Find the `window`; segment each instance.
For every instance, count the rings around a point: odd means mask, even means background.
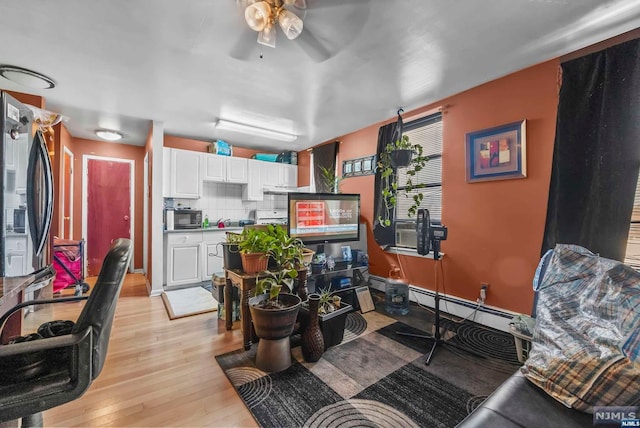
[[[640,270],[640,179],[637,184],[631,221],[627,243],[627,246],[624,263],[627,264],[637,270]]]
[[[409,141],[413,144],[418,144],[422,146],[424,155],[429,156],[429,160],[422,171],[418,172],[417,176],[412,179],[414,188],[405,199],[404,194],[398,197],[395,215],[395,243],[397,247],[416,248],[415,216],[408,217],[408,209],[413,204],[412,195],[422,192],[423,198],[419,208],[425,208],[429,210],[431,221],[437,223],[441,222],[442,201],[442,117],[440,113],[403,124],[403,134],[409,136]],[[407,180],[406,168],[398,168],[397,177],[399,189],[405,188]],[[415,189],[415,185],[421,185],[421,188]]]

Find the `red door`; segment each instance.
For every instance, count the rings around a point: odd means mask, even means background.
[[[114,240],[118,238],[130,238],[131,192],[131,166],[130,162],[122,161],[89,159],[87,165],[87,232],[86,243],[88,276],[94,276],[98,275],[104,258]]]

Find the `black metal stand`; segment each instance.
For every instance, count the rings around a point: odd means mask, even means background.
[[[432,357],[438,344],[443,344],[446,342],[441,338],[440,327],[440,310],[439,306],[440,298],[437,284],[434,298],[435,300],[435,323],[434,321],[435,330],[434,335],[420,334],[404,332],[398,332],[395,334],[406,336],[432,340],[433,343],[424,364],[429,365]],[[432,242],[434,256],[434,260],[436,260],[436,269],[440,259],[440,241],[437,240]]]

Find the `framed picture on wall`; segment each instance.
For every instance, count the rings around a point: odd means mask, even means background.
[[[526,119],[517,122],[472,132],[466,135],[466,162],[467,182],[474,182],[511,179],[526,178]]]

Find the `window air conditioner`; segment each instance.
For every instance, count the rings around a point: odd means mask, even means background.
[[[415,222],[398,222],[395,224],[396,242],[397,247],[413,248],[417,248],[417,241],[416,226]]]

